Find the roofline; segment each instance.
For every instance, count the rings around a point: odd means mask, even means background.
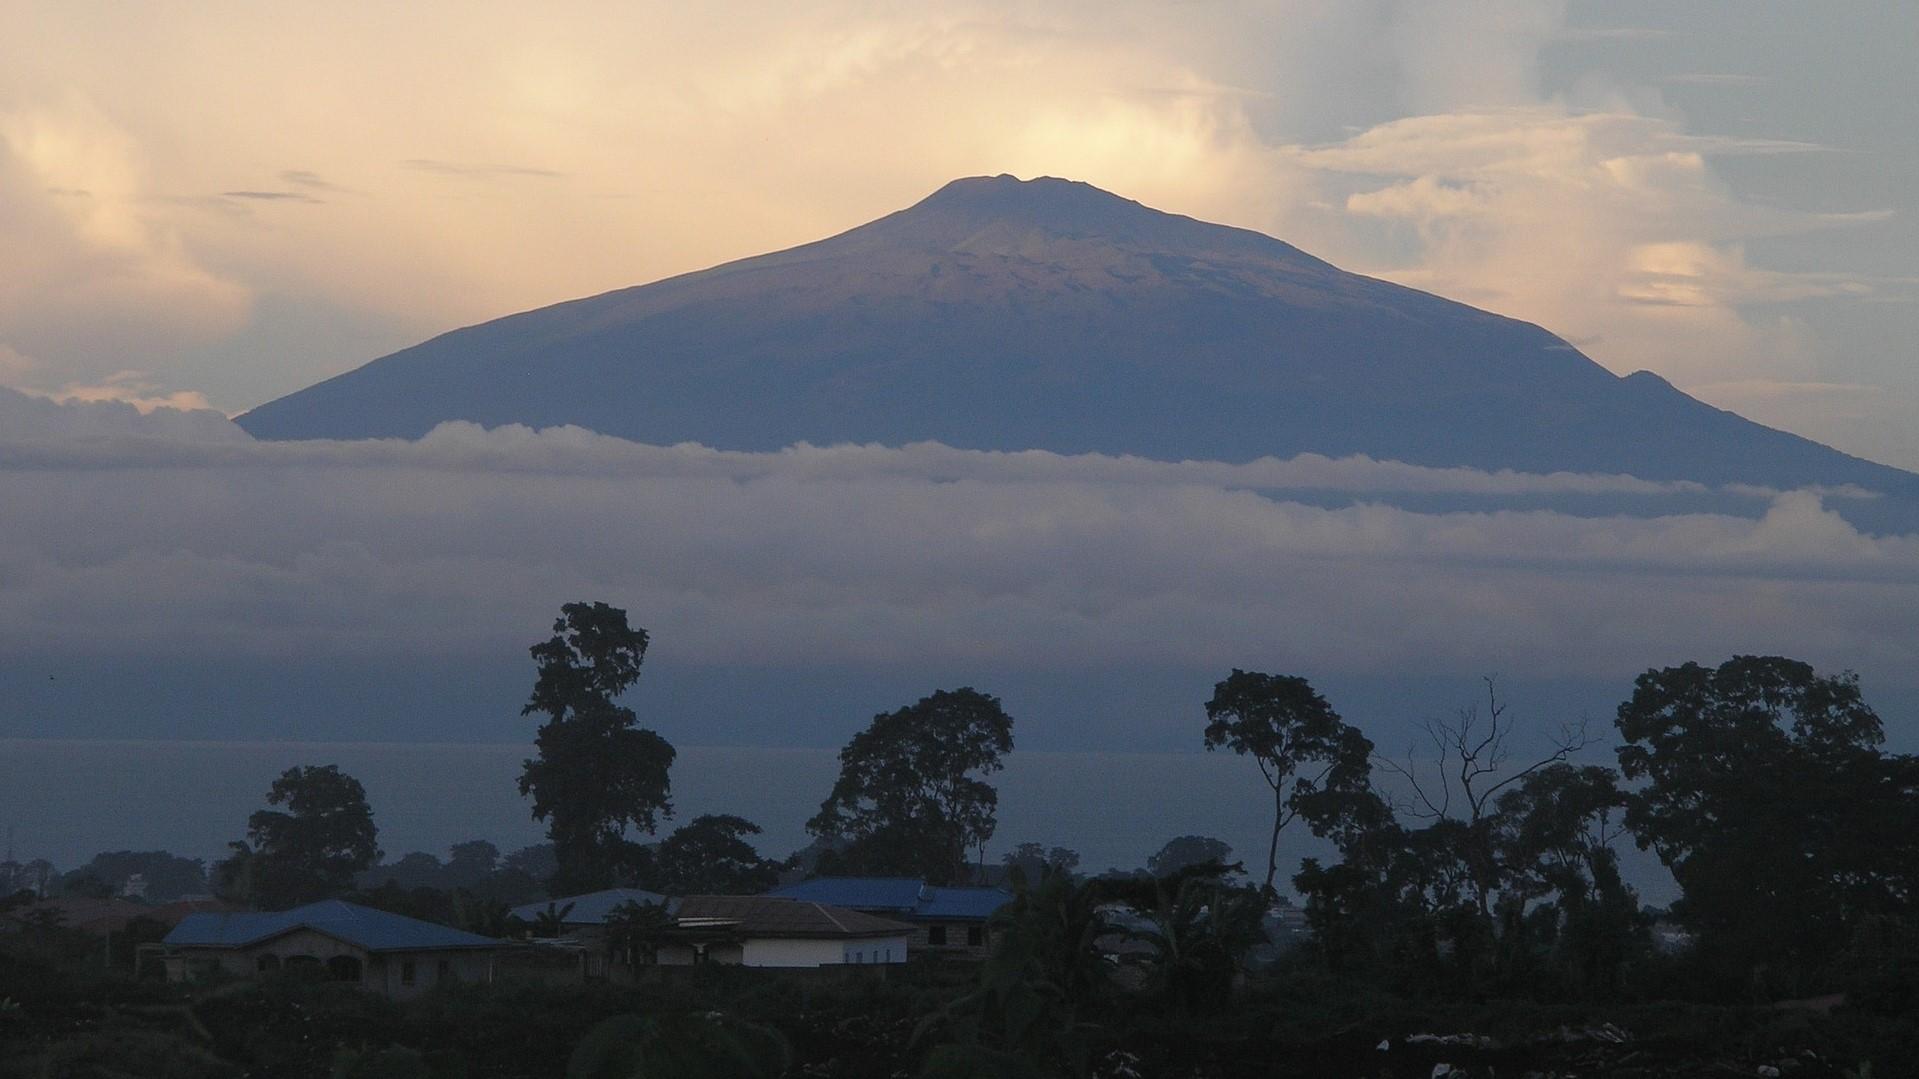
[[[302,922],[258,936],[235,942],[208,943],[203,942],[169,944],[172,948],[205,948],[227,950],[236,950],[258,946],[301,930],[307,930],[373,954],[420,951],[472,950],[498,947],[500,942],[489,939],[482,942],[470,943],[429,944],[402,946],[370,946],[322,926]]]

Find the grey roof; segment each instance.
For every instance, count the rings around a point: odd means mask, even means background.
[[[909,920],[984,921],[1012,899],[1011,893],[998,888],[931,886],[913,878],[856,877],[819,877],[774,889],[767,895],[826,903],[866,911],[878,911]]]
[[[550,908],[556,913],[564,911],[561,917],[562,924],[575,925],[603,925],[612,911],[628,903],[643,905],[660,905],[668,902],[667,897],[655,892],[629,888],[615,888],[596,892],[527,904],[514,908],[511,912],[512,916],[528,922],[534,922]]]
[[[859,938],[906,935],[912,931],[910,925],[848,909],[815,902],[764,896],[690,896],[680,900],[675,922],[679,929],[723,928],[740,937],[809,938]]]
[[[171,946],[238,948],[253,945],[302,928],[319,932],[372,952],[458,949],[488,947],[498,944],[493,939],[444,926],[336,900],[327,900],[281,912],[246,912],[196,913],[186,915],[162,942]]]

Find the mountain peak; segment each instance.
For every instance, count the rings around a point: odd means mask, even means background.
[[[1010,174],[961,178],[951,181],[907,211],[958,212],[990,218],[1000,218],[1039,215],[1058,225],[1091,216],[1157,214],[1139,203],[1111,193],[1084,182],[1046,176],[1022,180]]]
[[[1010,174],[954,179],[917,203],[853,232],[947,249],[979,242],[984,237],[995,237],[1002,242],[1033,234],[1171,254],[1241,254],[1320,266],[1325,264],[1274,238],[1248,230],[1199,221],[1189,217],[1158,210],[1081,181],[1043,175],[1026,181]]]

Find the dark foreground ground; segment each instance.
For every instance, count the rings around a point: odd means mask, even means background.
[[[492,1077],[774,1075],[868,1077],[919,1076],[942,1033],[937,1015],[975,985],[975,972],[962,968],[912,967],[887,980],[822,980],[740,969],[703,968],[635,987],[470,986],[395,1005],[340,986],[280,980],[183,988],[46,964],[26,955],[0,953],[0,1077],[256,1077],[333,1079],[474,1079]],[[1523,1001],[1408,1000],[1302,973],[1276,975],[1242,987],[1231,1007],[1207,1015],[1180,1015],[1143,1005],[1083,1031],[1091,1075],[1113,1077],[1345,1076],[1350,1077],[1780,1076],[1861,1079],[1919,1075],[1919,1016],[1908,1009],[1870,1011],[1828,1001],[1798,1007],[1647,1004],[1611,1007],[1544,1006]],[[772,1067],[680,1054],[676,1065],[644,1065],[608,1046],[638,1029],[632,1017],[703,1019],[715,1013],[778,1044]],[[941,1075],[1018,1076],[1058,1074],[1009,1065]]]

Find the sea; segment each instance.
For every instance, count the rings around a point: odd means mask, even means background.
[[[445,858],[451,844],[486,838],[506,853],[544,839],[516,785],[530,746],[524,744],[0,739],[0,826],[17,861],[45,858],[64,872],[107,850],[163,850],[213,861],[244,836],[247,816],[261,807],[274,777],[292,766],[333,764],[364,783],[388,861],[417,850]],[[990,863],[1023,841],[1075,850],[1081,872],[1136,868],[1174,836],[1199,835],[1225,840],[1254,876],[1263,876],[1273,800],[1253,762],[1227,753],[1014,752],[990,779],[999,792],[998,827],[984,854]],[[673,824],[714,812],[739,815],[762,827],[757,846],[768,857],[782,857],[807,844],[804,822],[816,812],[838,773],[837,751],[831,749],[679,746],[672,774]],[[1647,903],[1669,904],[1675,885],[1656,861],[1626,843],[1621,853],[1627,874]],[[1330,848],[1294,825],[1282,837],[1279,856],[1281,890],[1303,856],[1330,857]]]

